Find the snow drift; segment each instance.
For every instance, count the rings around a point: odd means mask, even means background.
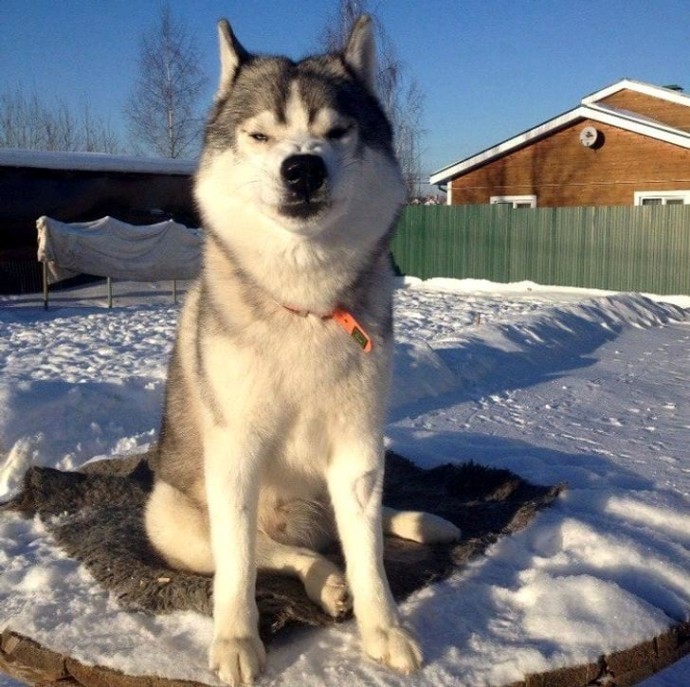
[[[396,292],[396,374],[387,436],[389,446],[425,467],[471,459],[488,466],[509,468],[534,483],[568,482],[568,492],[526,530],[491,546],[485,557],[443,583],[411,596],[401,610],[421,635],[428,665],[414,680],[415,685],[503,685],[523,678],[525,674],[593,660],[601,654],[635,645],[690,617],[690,459],[686,448],[690,416],[690,329],[686,310],[634,294],[591,297],[589,292],[455,284],[416,284]],[[8,496],[29,463],[75,468],[94,456],[145,450],[156,437],[167,360],[178,309],[164,305],[142,305],[110,311],[92,307],[64,308],[47,313],[37,309],[5,308],[0,312],[0,439],[0,490]],[[123,611],[83,569],[53,546],[40,522],[5,516],[0,521],[0,628],[8,626],[87,663],[100,663],[134,674],[154,674],[215,683],[205,667],[211,628],[209,620],[190,612],[157,618]],[[306,631],[270,652],[265,685],[409,684],[361,658],[352,622],[326,630]]]

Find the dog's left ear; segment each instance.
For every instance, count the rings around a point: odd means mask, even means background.
[[[368,15],[362,15],[354,26],[344,52],[344,59],[346,63],[368,87],[372,93],[376,93],[376,53],[372,19]]]
[[[224,19],[218,22],[221,71],[219,87],[219,94],[223,92],[232,82],[237,72],[242,64],[250,59],[251,55],[238,41],[228,21]]]

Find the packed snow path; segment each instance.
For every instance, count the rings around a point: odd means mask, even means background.
[[[387,436],[391,446],[425,466],[467,460],[510,469],[534,482],[569,484],[566,493],[525,531],[493,546],[487,556],[447,581],[416,594],[402,606],[402,613],[421,635],[428,666],[415,678],[399,678],[360,658],[353,622],[328,630],[302,632],[270,649],[265,685],[499,685],[522,679],[526,674],[589,661],[601,654],[635,645],[690,617],[690,326],[679,308],[628,295],[583,300],[594,294],[523,286],[504,289],[495,285],[437,282],[399,291],[396,296],[397,376]],[[156,436],[165,371],[177,309],[163,305],[142,305],[108,312],[98,308],[64,308],[51,312],[22,308],[0,309],[0,491],[14,491],[24,470],[31,462],[73,468],[94,456],[144,449]],[[78,658],[138,674],[150,673],[212,682],[205,666],[211,621],[189,613],[157,618],[121,612],[80,567],[54,549],[42,536],[40,523],[5,516],[0,522],[0,623]]]

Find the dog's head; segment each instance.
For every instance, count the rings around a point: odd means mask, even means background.
[[[297,62],[281,57],[253,56],[240,45],[226,20],[219,23],[221,70],[220,85],[205,133],[205,143],[196,183],[196,195],[205,220],[221,232],[224,224],[239,223],[248,211],[293,235],[312,237],[335,230],[339,219],[354,213],[370,219],[369,232],[387,231],[404,194],[399,168],[393,153],[391,127],[374,93],[375,53],[371,22],[365,16],[357,22],[342,54],[313,56]]]

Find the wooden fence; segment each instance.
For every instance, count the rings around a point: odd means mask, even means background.
[[[475,206],[410,206],[404,210],[393,244],[393,256],[400,273],[426,278],[434,277],[477,278],[501,282],[531,280],[537,283],[665,294],[690,294],[690,206],[595,207],[515,209],[499,205]]]

